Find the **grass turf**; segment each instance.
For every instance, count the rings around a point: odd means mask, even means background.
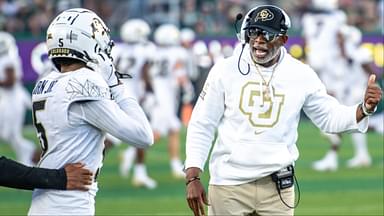
[[[296,172],[301,192],[301,202],[295,211],[295,215],[384,215],[383,205],[384,201],[384,165],[383,136],[372,132],[368,133],[369,150],[373,160],[373,164],[370,168],[350,169],[345,167],[346,160],[353,156],[353,149],[349,135],[343,136],[343,142],[339,159],[339,170],[335,172],[328,172],[324,173],[313,171],[310,166],[313,161],[321,158],[329,148],[327,141],[310,122],[303,121],[300,125],[298,145],[300,152],[300,157],[296,164]],[[147,155],[147,168],[150,174],[158,183],[158,188],[151,190],[133,187],[130,179],[124,179],[120,177],[118,169],[119,161],[119,154],[125,145],[113,149],[108,152],[104,161],[104,165],[98,181],[100,189],[96,197],[96,215],[192,215],[185,201],[185,186],[183,180],[172,179],[170,172],[166,141],[163,139],[151,148]],[[26,215],[30,204],[31,192],[0,187],[0,215]],[[14,154],[9,146],[0,141],[0,154],[15,159]],[[37,142],[33,129],[25,129],[25,136]],[[185,129],[181,135],[182,151],[184,155]],[[209,174],[205,173],[202,180],[207,185]]]

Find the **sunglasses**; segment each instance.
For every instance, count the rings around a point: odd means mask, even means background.
[[[260,35],[261,35],[265,38],[267,42],[269,42],[275,39],[279,36],[284,35],[280,33],[273,33],[266,31],[262,29],[256,28],[251,28],[246,31],[247,35],[250,39],[255,39]]]

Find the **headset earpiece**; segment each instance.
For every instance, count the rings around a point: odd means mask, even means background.
[[[284,31],[285,34],[291,26],[291,22],[289,17],[286,12],[282,9],[280,9],[283,15],[284,21],[285,22],[282,22],[281,26]]]
[[[254,11],[259,7],[257,7],[247,13],[246,16],[245,16],[241,26],[240,33],[240,40],[241,44],[245,44],[249,42],[249,38],[246,34],[244,28],[246,28],[248,26],[251,19],[251,15],[253,11]]]
[[[249,38],[245,31],[244,32],[244,37],[245,43],[249,43]],[[246,21],[247,26],[245,27],[248,27],[250,20],[249,16],[246,20]]]

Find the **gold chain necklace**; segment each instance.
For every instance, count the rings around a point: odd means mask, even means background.
[[[264,77],[261,72],[258,65],[253,61],[255,67],[257,72],[261,78],[263,82],[263,83],[266,87],[265,93],[263,90],[263,94],[265,98],[269,100],[271,98],[271,94],[269,86],[273,78],[274,72],[275,74],[275,70],[278,64],[278,62],[277,61],[274,67],[273,67],[271,76],[268,82],[267,83],[265,79],[264,78]]]

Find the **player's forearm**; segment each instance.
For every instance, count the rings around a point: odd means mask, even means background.
[[[135,143],[140,145],[142,147],[148,147],[147,144],[152,145],[154,141],[153,134],[150,124],[144,112],[138,103],[136,99],[130,97],[125,86],[121,85],[111,89],[111,92],[114,99],[119,106],[121,110],[122,110],[126,113],[128,118],[130,118],[128,122],[131,124],[131,128],[134,128],[138,131],[134,132],[136,135],[140,135]],[[140,140],[148,140],[143,144]]]
[[[64,190],[66,187],[66,175],[64,169],[58,170],[54,170],[41,168],[29,167],[8,159],[4,157],[0,157],[0,185],[2,186],[28,190],[32,190],[36,188],[47,189],[59,189]]]
[[[149,123],[140,107],[135,100],[131,98],[127,98],[126,100],[121,100],[120,103],[121,107],[117,106],[115,102],[108,100],[98,101],[94,101],[81,104],[83,110],[84,120],[106,132],[125,142],[140,148],[146,148],[153,144],[153,134]],[[76,111],[74,104],[70,110]]]

